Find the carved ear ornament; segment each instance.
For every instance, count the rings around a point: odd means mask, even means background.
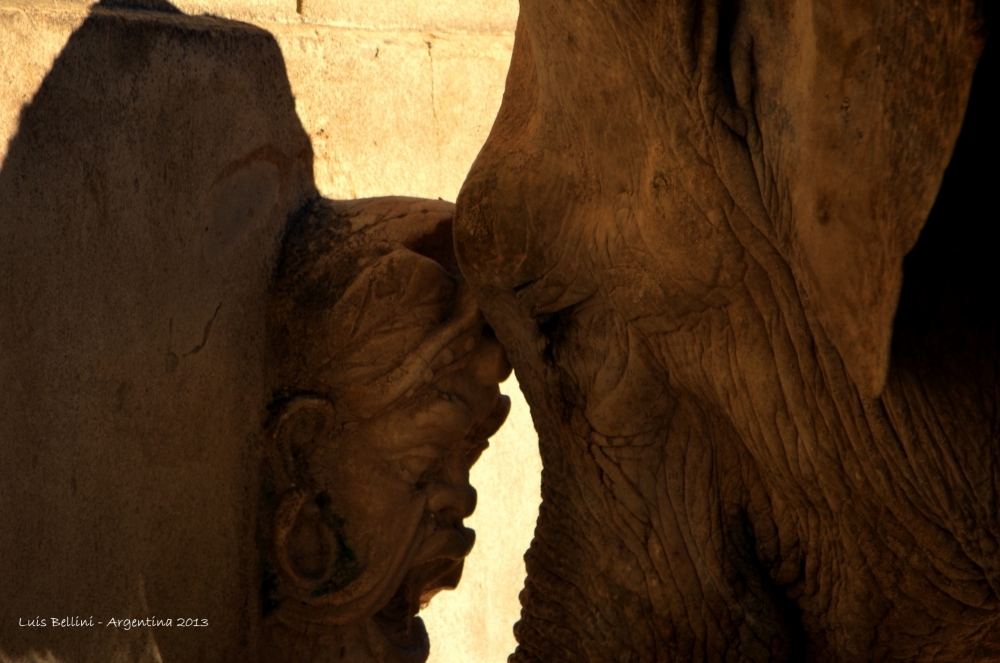
[[[292,623],[319,623],[331,625],[345,624],[375,613],[387,604],[413,564],[425,534],[422,521],[424,516],[423,507],[414,510],[403,530],[413,532],[412,540],[398,546],[393,555],[375,556],[374,564],[368,551],[356,550],[346,534],[345,522],[332,510],[329,495],[293,486],[282,498],[273,519],[273,554],[275,570],[279,579],[278,590],[281,599],[289,598],[294,600],[282,601],[279,619]]]
[[[420,525],[424,511],[423,504],[416,505],[404,525],[403,532],[411,532],[412,541],[405,541],[389,555],[371,555],[362,542],[349,540],[346,523],[337,512],[328,493],[317,485],[308,461],[315,450],[329,443],[338,419],[337,412],[329,399],[311,394],[295,396],[285,403],[269,434],[270,463],[278,486],[287,486],[274,511],[271,529],[272,560],[278,581],[274,598],[282,602],[277,618],[292,623],[345,624],[377,611],[389,601],[411,565],[424,534]]]
[[[298,590],[314,598],[340,590],[358,576],[358,561],[346,538],[343,521],[330,508],[329,495],[294,487],[283,496],[274,516],[273,527],[274,563],[282,579]]]

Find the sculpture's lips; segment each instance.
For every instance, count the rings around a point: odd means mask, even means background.
[[[424,541],[419,548],[413,563],[414,568],[422,566],[432,561],[444,558],[460,561],[466,557],[471,551],[475,541],[475,530],[459,526],[438,530]]]
[[[429,641],[423,622],[416,614],[439,591],[456,587],[461,577],[464,561],[474,542],[474,532],[466,528],[449,528],[437,532],[425,541],[417,555],[416,564],[407,574],[391,600],[372,618],[385,644],[391,646],[393,658],[410,663],[423,663],[429,653]]]

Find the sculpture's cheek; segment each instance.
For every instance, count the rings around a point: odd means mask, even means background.
[[[425,507],[425,499],[417,493],[413,485],[405,480],[399,463],[394,461],[374,461],[364,466],[345,467],[352,471],[331,473],[325,483],[331,498],[328,516],[331,527],[339,527],[353,554],[363,568],[380,568],[385,566],[384,559],[397,557],[400,549],[410,546],[414,538]]]

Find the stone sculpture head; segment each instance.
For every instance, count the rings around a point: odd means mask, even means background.
[[[275,284],[269,316],[275,390],[267,433],[268,480],[263,535],[269,555],[263,598],[266,617],[265,660],[302,661],[323,660],[424,662],[429,650],[426,632],[416,613],[439,590],[456,586],[475,534],[461,523],[475,509],[476,492],[468,483],[468,472],[508,414],[509,402],[497,386],[511,371],[502,349],[482,317],[457,268],[451,241],[452,204],[438,201],[388,198],[342,203],[322,200],[309,206],[288,230]]]

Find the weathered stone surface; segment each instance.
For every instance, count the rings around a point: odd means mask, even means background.
[[[324,193],[341,198],[399,193],[453,199],[492,122],[501,98],[513,36],[475,33],[467,25],[447,24],[462,33],[421,33],[412,25],[393,31],[367,18],[356,28],[339,27],[322,18],[310,19],[294,12],[294,2],[198,3],[181,0],[173,4],[185,13],[206,13],[253,22],[274,35],[281,48],[298,115],[314,146],[316,183]],[[433,643],[431,661],[502,659],[513,647],[510,626],[520,613],[517,598],[523,579],[522,553],[531,537],[538,500],[538,461],[534,435],[523,400],[484,458],[473,469],[474,484],[480,489],[481,503],[469,524],[479,530],[479,541],[469,560],[464,585],[435,599],[427,620]],[[0,159],[17,132],[21,107],[30,103],[74,30],[87,18],[89,2],[4,0],[0,9],[0,58],[6,64],[0,72]],[[203,321],[174,321],[193,349],[204,334]],[[76,141],[90,141],[89,135],[67,138],[65,151],[77,151]],[[79,163],[105,154],[96,146],[81,154]],[[134,355],[146,340],[139,338],[130,346]],[[196,61],[201,55],[194,50],[183,63]],[[186,113],[191,109],[178,104],[173,110]],[[93,535],[111,541],[114,537],[106,533]],[[118,87],[120,94],[132,94],[128,87]],[[67,346],[64,353],[70,358],[75,350]],[[177,23],[166,16],[163,26]],[[86,44],[104,46],[91,38]],[[64,532],[63,543],[74,539]],[[125,147],[112,154],[124,156]],[[517,2],[507,4],[516,13]],[[148,418],[160,416],[150,409]],[[214,149],[209,140],[203,149]]]
[[[412,0],[400,0],[384,3],[374,3],[361,0],[342,0],[334,3],[321,0],[300,0],[301,13],[308,21],[327,22],[354,27],[373,27],[381,29],[406,29],[427,32],[511,33],[516,26],[518,5],[507,0],[434,0],[430,1]]]
[[[441,32],[479,34],[513,33],[516,24],[518,8],[516,0],[428,0],[399,0],[377,3],[352,0],[111,0],[119,5],[135,6],[161,4],[166,1],[185,14],[211,14],[221,17],[253,22],[274,21],[389,31]],[[96,3],[92,0],[43,0],[44,4],[86,7]],[[7,0],[29,4],[33,0]]]
[[[400,195],[453,200],[489,130],[501,100],[513,42],[513,34],[433,34],[410,30],[356,29],[248,16],[227,12],[253,22],[274,35],[281,48],[300,119],[314,144],[316,185],[324,195],[337,199]],[[85,18],[84,8],[76,2],[37,4],[7,0],[2,3],[3,28],[0,32],[0,52],[9,64],[0,75],[6,93],[0,96],[0,137],[14,134],[19,106],[28,101],[72,29]]]
[[[286,58],[299,115],[310,134],[316,155],[316,179],[321,192],[333,198],[360,198],[392,194],[453,200],[490,128],[501,98],[513,40],[512,35],[427,35],[418,33],[345,30],[309,26],[272,26]]]
[[[0,349],[0,425],[3,429],[0,546],[5,571],[0,583],[0,649],[13,660],[49,655],[60,661],[248,661],[259,607],[255,592],[258,562],[253,533],[257,470],[266,395],[264,366],[266,294],[285,218],[313,193],[309,139],[298,121],[278,45],[269,34],[252,26],[154,13],[96,10],[70,34],[63,16],[5,10],[4,43],[29,46],[17,55],[35,75],[56,41],[35,38],[39,32],[68,38],[29,100],[30,83],[14,81],[25,104],[0,166]],[[19,628],[19,620],[77,615],[107,624],[111,618],[206,619],[205,628]]]
[[[301,16],[297,11],[296,0],[95,0],[5,0],[4,5],[9,7],[18,6],[30,11],[63,12],[74,12],[87,11],[91,6],[100,4],[108,8],[126,8],[174,12],[190,15],[207,15],[246,22],[256,23],[272,21],[287,22],[301,22]]]

